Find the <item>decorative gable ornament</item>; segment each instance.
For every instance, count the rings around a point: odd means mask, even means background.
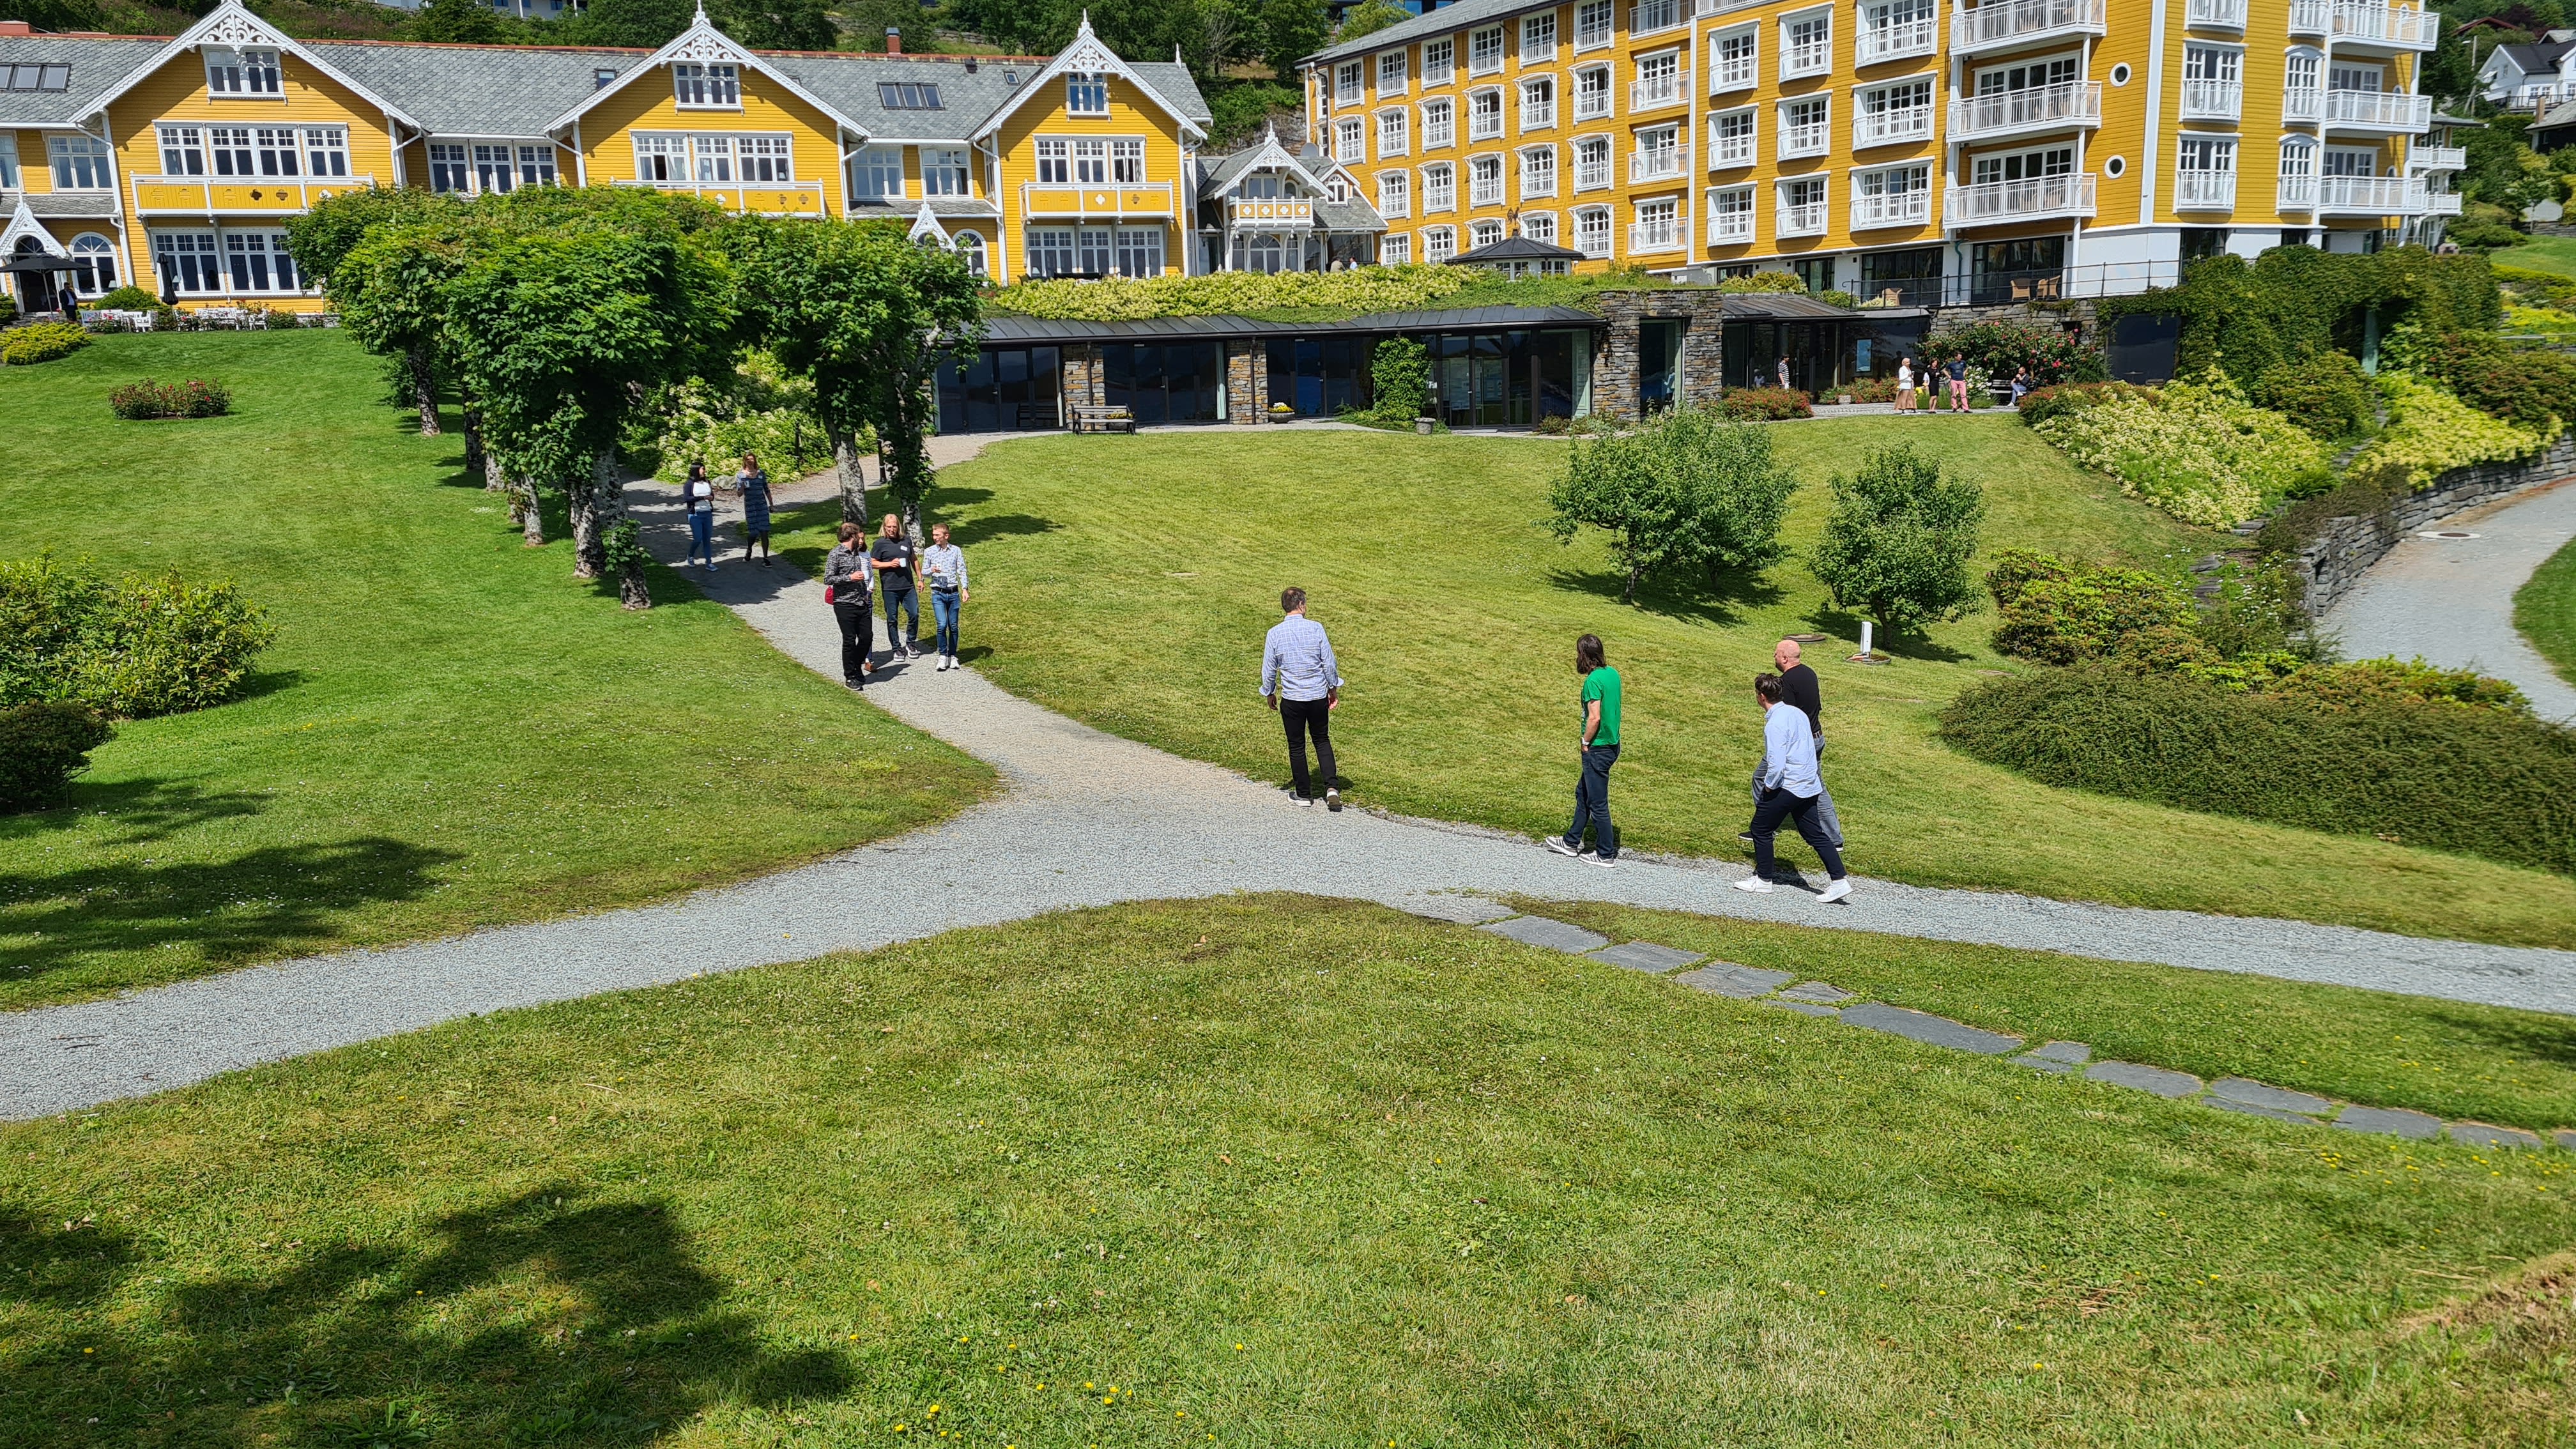
[[[1085,9],[1075,38],[985,122],[972,139],[983,140],[998,132],[1004,121],[1032,97],[1043,93],[1061,95],[1061,88],[1050,88],[1048,83],[1069,74],[1116,75],[1135,87],[1178,123],[1185,134],[1203,140],[1207,133],[1097,37],[1089,23]]]
[[[907,240],[917,244],[925,242],[944,247],[948,245],[949,239],[944,229],[934,215],[928,200],[923,200],[907,233]]]
[[[755,72],[826,116],[862,143],[870,137],[868,129],[714,27],[700,2],[690,27],[643,61],[625,70],[609,83],[588,93],[581,101],[547,125],[549,134],[569,128],[586,112],[645,76],[669,77],[672,64],[730,64],[747,73]]]
[[[22,196],[5,228],[0,228],[0,260],[19,255],[18,247],[21,240],[32,236],[46,255],[67,259],[69,254],[38,220]]]
[[[249,10],[240,0],[221,0],[210,13],[163,46],[153,57],[92,101],[82,118],[104,115],[108,107],[181,55],[206,48],[241,48],[247,46],[273,48],[296,59],[379,108],[387,118],[424,134],[426,129],[414,118]]]
[[[687,62],[752,63],[752,54],[712,25],[701,3],[697,8],[692,25],[655,57],[653,63]]]

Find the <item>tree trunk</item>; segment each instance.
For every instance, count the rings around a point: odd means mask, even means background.
[[[572,529],[575,559],[574,577],[585,580],[597,579],[606,567],[603,536],[622,511],[622,490],[617,479],[614,450],[604,450],[596,457],[590,478],[577,482],[570,491]]]
[[[522,525],[524,546],[530,548],[542,547],[544,543],[542,509],[541,501],[532,479],[521,476],[513,486],[514,508]]]
[[[834,432],[830,437],[830,445],[840,479],[842,520],[866,528],[868,524],[867,483],[853,434]]]
[[[495,492],[507,492],[510,486],[506,471],[499,458],[487,448],[483,454],[482,466],[485,490]]]
[[[621,600],[625,609],[632,611],[648,609],[653,606],[641,564],[630,562],[621,567],[619,574],[619,585]]]
[[[1643,571],[1642,565],[1633,565],[1627,570],[1623,600],[1626,605],[1634,606],[1635,596]]]
[[[492,486],[480,421],[479,410],[472,405],[470,398],[464,398],[461,407],[465,442],[464,465],[468,477],[480,473],[485,475],[487,488]]]
[[[434,375],[428,350],[424,348],[413,348],[405,356],[419,417],[419,430],[422,436],[436,436],[442,433],[438,414]]]

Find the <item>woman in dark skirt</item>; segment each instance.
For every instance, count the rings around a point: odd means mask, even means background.
[[[745,453],[741,458],[736,480],[742,499],[746,537],[745,561],[750,561],[755,543],[759,547],[761,561],[765,567],[770,561],[771,511],[772,500],[770,483],[755,454]]]

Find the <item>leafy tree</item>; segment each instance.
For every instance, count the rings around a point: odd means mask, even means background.
[[[1390,27],[1413,18],[1391,0],[1363,0],[1347,11],[1335,39],[1339,42],[1346,42]]]
[[[502,29],[491,5],[483,0],[428,0],[405,27],[406,38],[423,42],[492,43],[500,40]]]
[[[1550,496],[1551,530],[1567,543],[1585,525],[1608,531],[1613,564],[1624,574],[1623,600],[1634,605],[1638,585],[1650,576],[1766,567],[1786,552],[1777,538],[1795,480],[1774,458],[1769,434],[1756,427],[1730,423],[1702,409],[1678,408],[1659,415],[1638,433],[1577,445]]]
[[[1324,47],[1330,36],[1330,23],[1324,0],[1265,0],[1260,11],[1262,56],[1281,85],[1303,86],[1298,62]]]
[[[1891,635],[1924,623],[1954,619],[1974,607],[1979,589],[1968,567],[1975,553],[1984,509],[1981,489],[1974,481],[1944,479],[1940,464],[1905,444],[1867,453],[1853,477],[1833,476],[1834,510],[1810,559],[1811,571],[1826,585],[1837,607],[1859,607]]]
[[[592,0],[583,12],[558,23],[567,43],[657,49],[687,30],[694,20],[696,0]]]
[[[2498,114],[2483,127],[2466,131],[2462,136],[2466,165],[2458,180],[2458,189],[2471,202],[2481,202],[2502,207],[2517,217],[2525,207],[2561,196],[2561,184],[2547,162],[2532,152],[2523,140],[2523,132],[2532,117]]]
[[[847,33],[846,43],[851,50],[867,53],[884,53],[887,29],[899,29],[905,53],[937,53],[940,49],[937,13],[927,10],[916,0],[852,0],[833,9]]]
[[[900,223],[746,219],[731,222],[719,240],[739,282],[744,325],[752,338],[768,346],[787,370],[812,382],[815,408],[841,474],[843,519],[866,525],[869,511],[857,442],[862,432],[873,428],[878,438],[880,476],[914,518],[931,478],[923,439],[932,421],[932,378],[939,361],[951,350],[973,346],[981,305],[976,280],[952,252],[909,242]]]
[[[349,277],[342,277],[342,263],[374,227],[400,227],[461,213],[455,200],[408,186],[345,190],[286,220],[287,247],[302,274],[322,282],[345,323],[368,349],[396,359],[403,372],[403,386],[414,401],[424,436],[441,433],[435,397],[442,323],[436,296],[437,279],[429,272],[412,269],[383,270],[370,266]]]
[[[94,31],[107,29],[107,21],[100,7],[92,0],[14,0],[5,9],[6,17],[25,20],[39,32]]]
[[[823,51],[835,48],[840,33],[822,0],[720,0],[710,10],[710,17],[720,29],[744,45],[756,49]]]

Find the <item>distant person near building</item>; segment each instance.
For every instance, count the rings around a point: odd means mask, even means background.
[[[1736,889],[1757,893],[1773,891],[1774,843],[1777,828],[1783,820],[1791,821],[1822,862],[1830,882],[1817,898],[1821,904],[1846,899],[1852,892],[1838,851],[1819,821],[1817,805],[1823,791],[1809,724],[1804,712],[1782,700],[1781,680],[1766,672],[1754,680],[1755,699],[1765,715],[1765,763],[1758,783],[1761,793],[1750,827],[1755,851],[1754,874],[1733,883]]]
[[[870,549],[871,562],[878,572],[877,585],[881,595],[887,625],[890,657],[918,658],[919,603],[916,592],[916,551],[910,540],[904,536],[899,515],[887,514],[883,520],[881,533]],[[897,610],[904,614],[908,629],[899,635],[897,628]]]
[[[870,607],[871,578],[873,571],[860,525],[846,521],[838,527],[838,545],[827,555],[824,576],[827,605],[832,609],[841,637],[841,663],[846,687],[863,690],[865,675],[874,668],[871,657],[873,625]]]
[[[933,525],[931,546],[922,554],[922,567],[930,592],[936,632],[937,669],[942,672],[959,667],[957,657],[962,604],[971,597],[968,573],[962,550],[951,542],[951,530],[945,522]]]
[[[1564,836],[1547,841],[1549,850],[1606,867],[1613,865],[1618,853],[1617,833],[1609,811],[1609,774],[1619,755],[1622,706],[1622,682],[1618,673],[1607,665],[1604,647],[1596,635],[1586,633],[1575,642],[1575,670],[1582,679],[1579,700],[1581,770],[1572,820]],[[1582,848],[1587,825],[1594,845],[1589,853]]]
[[[1916,375],[1909,356],[1901,356],[1896,376],[1896,408],[1901,413],[1910,413],[1916,409]]]
[[[681,495],[691,538],[683,566],[701,562],[710,573],[716,567],[713,555],[714,486],[707,476],[704,463],[693,463],[682,486]]]
[[[746,546],[745,561],[750,561],[755,543],[759,549],[761,562],[765,567],[770,561],[770,543],[772,528],[772,493],[768,476],[761,467],[755,453],[741,455],[736,482],[742,497]]]
[[[1337,705],[1342,679],[1325,629],[1305,616],[1307,597],[1302,587],[1284,589],[1279,604],[1285,616],[1266,636],[1260,689],[1269,707],[1282,715],[1291,769],[1291,794],[1302,803],[1315,799],[1308,769],[1307,740],[1311,736],[1324,786],[1323,798],[1331,811],[1341,809],[1335,756],[1330,738],[1330,713]]]
[[[1962,352],[1954,355],[1944,364],[1943,370],[1948,382],[1950,405],[1955,412],[1964,416],[1969,410],[1967,373],[1969,364]]]

